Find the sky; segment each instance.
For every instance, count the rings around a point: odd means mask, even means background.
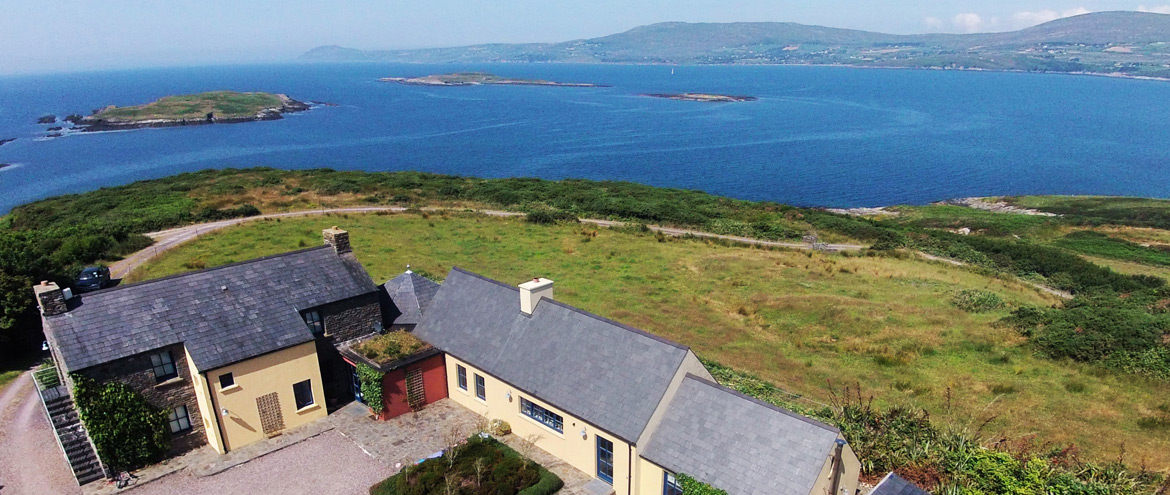
[[[1169,0],[1142,3],[1132,0],[821,0],[431,0],[424,1],[366,0],[101,0],[0,0],[0,74],[36,73],[169,65],[189,65],[286,61],[318,45],[337,45],[365,49],[440,47],[495,42],[553,42],[607,35],[654,22],[783,21],[902,34],[934,32],[964,33],[1014,30],[1071,15],[1108,10],[1141,10],[1170,14]]]

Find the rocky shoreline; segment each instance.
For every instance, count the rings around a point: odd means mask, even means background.
[[[195,125],[222,124],[278,120],[282,119],[284,114],[306,111],[312,108],[311,104],[295,100],[283,94],[277,94],[283,104],[279,107],[273,107],[262,109],[253,116],[229,118],[216,118],[212,113],[201,119],[161,119],[134,121],[124,121],[110,120],[99,118],[97,114],[76,119],[67,119],[74,123],[74,129],[84,132],[93,132],[151,128],[173,127]]]
[[[729,102],[741,102],[758,101],[757,97],[738,95],[730,95],[699,93],[682,93],[664,94],[652,93],[650,94],[642,94],[642,96],[683,101],[708,102],[722,103]]]
[[[377,80],[383,82],[420,86],[467,86],[490,85],[536,86],[592,88],[607,87],[601,85],[586,83],[570,83],[542,80],[532,80],[507,78],[486,73],[455,73],[451,74],[433,75],[412,78],[400,77],[385,77]]]

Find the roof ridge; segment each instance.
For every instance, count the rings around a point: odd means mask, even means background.
[[[179,278],[198,274],[207,273],[219,270],[282,257],[287,256],[306,253],[312,251],[332,248],[328,244],[316,247],[308,248],[271,255],[198,270],[174,274],[166,276],[123,285],[121,283],[117,286],[102,290],[80,295],[83,299],[88,296],[106,294],[128,288],[140,287],[154,283],[172,280]]]
[[[541,303],[548,302],[568,310],[620,328],[636,334],[671,346],[683,350],[691,350],[688,346],[673,341],[617,321],[588,311],[551,298],[547,299],[542,298]],[[519,292],[519,288],[491,278],[453,266],[452,271],[456,271],[509,289],[514,291]]]
[[[709,380],[691,373],[687,373],[685,379],[693,379],[699,383],[707,385],[747,400],[756,404],[775,411],[793,418],[835,433],[841,433],[840,429],[823,422],[816,420],[779,406],[772,404]]]

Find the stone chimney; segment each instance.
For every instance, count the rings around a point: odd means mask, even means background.
[[[325,244],[333,246],[335,252],[339,255],[347,254],[352,252],[350,244],[348,232],[340,229],[336,226],[331,227],[322,231]]]
[[[45,316],[52,316],[62,314],[68,311],[64,291],[55,283],[47,281],[43,281],[33,287],[41,312]]]
[[[542,278],[534,278],[534,279],[519,285],[520,293],[520,306],[521,312],[527,315],[531,315],[541,298],[553,299],[553,281]]]

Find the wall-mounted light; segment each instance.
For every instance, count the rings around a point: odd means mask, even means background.
[[[223,417],[228,417],[229,415],[230,414],[228,409],[224,408],[222,408],[221,411],[221,413]]]
[[[587,432],[585,427],[582,427],[581,431],[580,432],[582,439],[587,439]]]
[[[506,393],[506,398],[510,403],[512,400],[512,395],[510,390],[509,389]]]

